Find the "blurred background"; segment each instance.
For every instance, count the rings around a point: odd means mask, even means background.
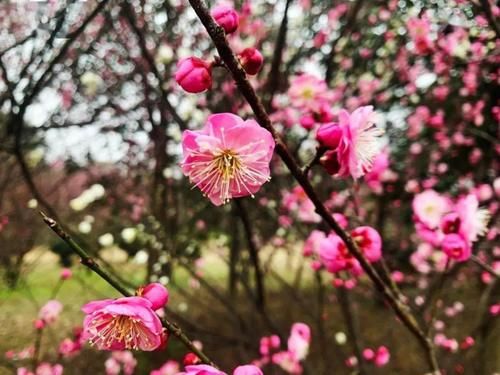
[[[391,313],[366,277],[313,271],[315,260],[303,255],[304,242],[313,230],[326,230],[307,197],[276,155],[271,164],[272,178],[254,198],[241,198],[220,207],[213,206],[181,173],[181,133],[187,129],[200,129],[210,113],[232,112],[249,119],[253,115],[225,68],[213,68],[213,88],[201,94],[186,94],[174,80],[177,61],[192,55],[211,61],[217,52],[187,0],[83,1],[18,1],[0,3],[0,374],[11,374],[35,361],[64,364],[64,374],[111,374],[104,364],[111,354],[87,347],[67,355],[59,346],[82,324],[81,306],[90,300],[119,297],[115,290],[82,266],[72,252],[40,219],[39,209],[60,222],[74,239],[125,285],[132,289],[154,280],[168,286],[171,296],[166,312],[225,369],[261,358],[259,339],[276,333],[284,346],[293,322],[306,322],[312,329],[311,353],[303,363],[303,374],[425,374],[424,356],[416,341]],[[314,132],[319,124],[336,121],[339,109],[373,105],[378,114],[377,126],[384,128],[384,148],[371,173],[356,182],[334,178],[318,166],[311,169],[311,181],[331,212],[344,215],[351,228],[364,224],[376,228],[383,237],[384,262],[376,266],[386,268],[436,342],[439,361],[446,374],[494,374],[500,372],[498,306],[498,277],[472,261],[447,267],[443,253],[415,226],[414,195],[433,189],[450,200],[471,193],[492,215],[487,235],[474,244],[474,254],[499,273],[500,248],[498,239],[499,153],[500,10],[497,2],[488,0],[452,1],[236,0],[228,3],[239,12],[239,30],[227,37],[235,53],[254,46],[265,56],[262,70],[250,80],[292,153],[303,167],[314,158],[317,145]],[[152,353],[135,353],[135,374],[147,374],[170,358],[180,362],[187,351],[172,337],[166,349]],[[55,298],[63,304],[62,312],[39,340],[33,324],[43,304]],[[390,361],[381,368],[359,355],[365,349],[384,345],[390,350]],[[290,373],[282,366],[270,364],[263,367],[266,374]],[[71,269],[71,277],[60,277],[63,269]]]

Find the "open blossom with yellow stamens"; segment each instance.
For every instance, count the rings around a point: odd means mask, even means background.
[[[216,205],[227,203],[231,198],[246,196],[253,196],[270,177],[269,163],[272,157],[275,143],[271,133],[252,120],[245,121],[232,113],[221,113],[209,116],[207,122],[202,130],[196,131],[185,130],[182,139],[183,154],[182,169],[184,174]]]
[[[154,301],[151,301],[146,297],[125,297],[114,300],[110,299],[95,301],[86,304],[82,309],[87,315],[84,321],[84,329],[83,338],[89,341],[91,345],[95,345],[99,350],[135,350],[152,351],[162,346],[166,339],[166,335],[163,329],[160,319],[154,311]]]

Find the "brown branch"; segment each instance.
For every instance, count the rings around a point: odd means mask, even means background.
[[[490,266],[483,261],[477,256],[475,255],[471,255],[471,260],[479,266],[484,270],[493,276],[498,279],[500,279],[500,273],[496,271]]]
[[[279,85],[281,76],[280,71],[282,60],[283,52],[285,47],[288,22],[288,11],[292,0],[286,0],[286,4],[275,45],[271,67],[269,73],[269,78],[265,86],[267,95],[265,102],[265,106],[268,111],[271,108],[274,95]]]

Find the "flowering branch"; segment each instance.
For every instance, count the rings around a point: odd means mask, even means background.
[[[328,225],[344,242],[349,252],[360,262],[361,266],[403,323],[415,336],[426,352],[430,367],[438,374],[439,370],[432,342],[423,332],[409,308],[396,297],[377,272],[364,256],[350,235],[346,233],[328,211],[319,198],[307,177],[303,172],[283,141],[275,129],[260,99],[248,80],[244,70],[238,61],[227,41],[222,27],[218,26],[201,0],[188,0],[213,41],[221,58],[225,63],[232,75],[238,88],[252,109],[259,124],[271,133],[276,143],[276,151],[305,192],[314,205],[317,212]]]
[[[62,227],[53,219],[49,217],[42,212],[40,213],[44,221],[65,243],[69,245],[73,252],[75,252],[80,258],[81,263],[93,271],[124,296],[127,297],[133,296],[130,292],[118,282],[105,270],[82,248],[74,241],[68,233],[64,231]],[[161,320],[162,324],[167,330],[170,333],[179,339],[189,350],[197,355],[203,363],[215,366],[214,362],[209,357],[196,347],[192,341],[184,334],[180,327],[166,319],[162,318]]]

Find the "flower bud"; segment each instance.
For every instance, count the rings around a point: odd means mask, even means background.
[[[35,329],[40,330],[41,330],[45,327],[45,323],[44,320],[40,319],[37,319],[34,321],[34,325]]]
[[[219,5],[214,8],[211,12],[212,17],[213,17],[217,24],[223,28],[227,34],[229,34],[237,30],[239,23],[239,16],[237,12],[232,7],[223,5]]]
[[[60,276],[62,280],[66,280],[72,277],[72,271],[68,268],[63,268],[61,271]]]
[[[320,162],[326,170],[330,175],[334,175],[338,173],[340,169],[340,164],[338,158],[337,152],[335,151],[328,151],[325,155],[321,157]]]
[[[211,65],[201,59],[194,57],[189,57],[180,60],[177,65],[177,70],[175,76],[176,82],[186,91],[192,93],[199,93],[211,88],[212,84]]]
[[[375,354],[374,350],[370,348],[365,348],[367,349],[364,349],[362,354],[363,354],[364,359],[368,360],[369,361],[373,360],[375,358]]]
[[[330,149],[333,150],[337,149],[342,136],[342,130],[338,124],[334,123],[330,123],[321,126],[318,130],[316,135],[316,139],[320,142],[321,145]]]
[[[157,310],[164,307],[167,303],[169,298],[169,294],[167,289],[163,285],[159,283],[152,283],[147,285],[147,286],[140,290],[138,294],[142,297],[149,300],[152,304],[152,309]]]
[[[471,252],[470,246],[467,243],[460,235],[452,233],[453,234],[447,234],[444,238],[441,245],[443,252],[445,252],[447,256],[458,261],[464,261],[470,258]]]
[[[242,51],[239,55],[239,60],[244,69],[246,73],[250,75],[254,75],[258,73],[262,67],[263,63],[263,57],[261,53],[255,48],[251,47],[252,48],[247,48]]]
[[[191,352],[189,352],[184,356],[183,361],[184,366],[188,366],[193,365],[200,364],[201,362],[200,358],[195,354]]]

